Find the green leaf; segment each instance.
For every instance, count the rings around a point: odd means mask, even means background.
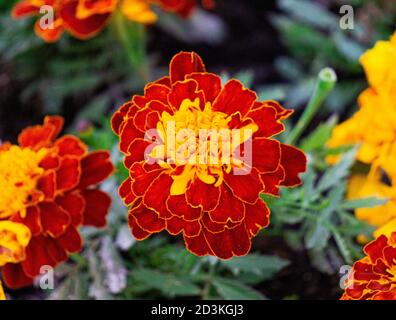
[[[350,169],[355,161],[357,149],[356,147],[351,150],[345,153],[337,165],[330,167],[323,175],[321,179],[318,184],[317,189],[319,191],[323,191],[327,190],[332,187],[338,185],[340,181],[349,175]]]
[[[169,297],[182,296],[192,296],[199,295],[201,290],[198,286],[194,284],[191,280],[185,277],[176,276],[173,274],[167,274],[154,270],[142,268],[138,268],[134,270],[132,275],[135,282],[139,284],[141,289],[148,291],[153,289],[161,291],[164,295]]]
[[[307,231],[305,237],[305,245],[307,249],[318,249],[318,250],[322,249],[326,246],[331,235],[330,231],[320,223],[314,223]]]
[[[241,272],[252,273],[260,276],[262,280],[270,279],[278,272],[288,265],[289,263],[288,261],[277,256],[263,255],[255,254],[251,254],[244,257],[236,257],[230,260],[221,260],[221,264],[230,270],[235,274],[239,274]]]
[[[319,125],[309,136],[302,140],[301,147],[305,152],[310,152],[317,149],[323,148],[331,136],[332,131],[336,123],[337,122],[335,117],[333,117],[327,122]]]
[[[346,201],[340,205],[340,209],[349,210],[354,210],[360,208],[370,208],[386,204],[389,200],[390,199],[379,199],[374,197],[371,197],[367,198],[357,199]]]
[[[220,278],[216,278],[213,283],[214,286],[221,297],[227,300],[264,300],[267,298],[259,292],[249,287],[238,281],[228,279]]]

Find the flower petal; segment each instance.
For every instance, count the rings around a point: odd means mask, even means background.
[[[172,83],[179,81],[183,81],[187,75],[196,72],[205,72],[205,66],[200,56],[193,52],[181,52],[174,56],[170,63],[170,78]]]

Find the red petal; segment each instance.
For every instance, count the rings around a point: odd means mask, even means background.
[[[383,257],[383,250],[387,245],[388,247],[388,240],[386,236],[382,235],[376,239],[368,244],[364,247],[364,252],[369,256],[371,261],[375,263],[378,259]]]
[[[201,207],[205,211],[211,211],[215,209],[218,205],[220,200],[220,187],[215,187],[214,185],[210,185],[203,182],[197,177],[190,185],[185,193],[186,199],[189,204],[194,207]]]
[[[194,208],[192,207],[188,204],[184,195],[180,195],[176,196],[170,196],[167,200],[167,204],[166,202],[167,207],[172,214],[176,216],[181,217],[185,220],[187,221],[191,221],[199,219],[201,216],[202,212],[201,208]]]
[[[285,171],[285,178],[281,185],[291,187],[299,185],[302,183],[298,175],[301,173],[306,171],[307,167],[307,161],[306,157],[303,152],[296,148],[292,146],[281,144],[281,164]]]
[[[209,213],[211,220],[218,223],[225,223],[230,220],[233,222],[240,222],[244,218],[245,214],[245,207],[243,203],[233,195],[232,191],[225,185],[223,183],[221,190],[220,200],[219,204],[215,210]]]
[[[27,287],[32,285],[34,280],[32,277],[28,277],[23,270],[21,264],[6,264],[3,268],[2,273],[2,277],[7,287],[13,289],[18,289],[23,287]]]
[[[150,233],[158,233],[165,229],[165,220],[160,218],[159,218],[157,213],[151,210],[141,203],[140,205],[132,209],[129,214],[133,216],[136,220],[137,224],[144,230]]]
[[[83,221],[83,213],[85,206],[85,202],[83,197],[77,194],[73,194],[69,193],[64,195],[59,196],[56,198],[56,202],[61,208],[67,212],[71,218],[71,222],[74,227],[78,227]]]
[[[107,220],[106,222],[108,212],[111,204],[111,198],[104,192],[100,190],[95,189],[93,190],[85,190],[81,192],[81,195],[84,199],[85,203],[85,208],[83,214],[83,224],[86,226],[92,226],[100,228],[106,226]]]
[[[66,157],[61,160],[59,169],[56,172],[56,185],[58,190],[68,190],[72,189],[77,186],[80,180],[81,170],[80,165],[80,161],[75,158]]]
[[[111,14],[95,14],[85,19],[78,19],[76,16],[78,2],[72,1],[63,4],[59,12],[60,17],[63,19],[64,27],[71,33],[76,37],[80,39],[87,39],[95,35],[102,30],[106,23],[110,15]]]
[[[58,263],[66,261],[68,258],[68,256],[64,248],[58,243],[57,239],[47,238],[45,240],[46,247],[45,247],[48,252],[48,253],[53,260],[58,264]]]
[[[274,172],[262,174],[260,176],[265,186],[264,193],[276,196],[279,196],[279,187],[284,179],[285,177],[285,172],[283,167],[279,166],[277,170]]]
[[[247,254],[250,250],[251,246],[251,242],[248,233],[244,224],[240,224],[240,225],[230,230],[226,229],[224,232],[218,233],[211,233],[204,229],[204,235],[207,241],[215,256],[216,256],[222,259],[229,259],[235,256],[243,256]]]
[[[30,230],[33,236],[35,236],[39,235],[42,231],[42,229],[40,215],[38,207],[34,206],[30,206],[32,207],[28,207],[26,213],[26,217],[22,218],[19,213],[12,216],[11,219],[12,221],[21,223],[27,226]]]
[[[120,149],[123,153],[127,153],[130,144],[137,138],[144,138],[144,133],[135,127],[134,120],[135,119],[131,118],[127,120],[120,133]]]
[[[271,137],[280,133],[284,131],[284,126],[279,120],[275,109],[264,104],[259,108],[251,111],[246,115],[254,121],[254,123],[258,125],[258,131],[254,133],[254,137]]]
[[[254,104],[257,99],[257,95],[252,91],[244,88],[244,87],[239,81],[235,80],[230,80],[223,88],[221,92],[215,101],[213,105],[213,110],[216,111],[223,112],[229,115],[239,112],[243,118],[249,111],[250,111]]]
[[[166,202],[168,198],[170,193],[170,189],[173,183],[173,179],[166,173],[162,173],[158,178],[153,181],[145,193],[143,200],[145,205],[152,210],[154,210],[158,214],[160,218],[170,218],[171,214],[168,210],[166,206]]]
[[[39,165],[43,168],[47,170],[53,169],[57,169],[59,167],[60,163],[59,157],[56,155],[47,155],[46,157],[42,159]]]
[[[212,250],[209,246],[206,239],[205,238],[204,233],[202,230],[201,232],[198,236],[194,237],[190,237],[184,236],[186,247],[189,251],[198,256],[213,255],[214,255],[213,251]]]
[[[62,236],[56,239],[61,247],[62,247],[69,253],[76,253],[81,251],[83,244],[81,237],[78,231],[72,226],[70,226]]]
[[[50,266],[54,267],[56,264],[55,260],[50,256],[47,250],[46,245],[45,239],[42,235],[38,237],[32,237],[26,250],[26,259],[21,263],[24,273],[30,277],[35,277],[40,274],[41,268],[44,266]]]
[[[187,99],[193,102],[198,98],[200,102],[200,106],[203,111],[205,104],[205,98],[204,94],[202,90],[198,90],[198,84],[195,80],[189,79],[191,80],[186,80],[182,82],[178,82],[173,85],[171,91],[168,96],[169,102],[175,109],[179,109],[183,101]]]
[[[275,140],[263,138],[257,138],[253,140],[252,150],[252,154],[253,166],[258,169],[260,173],[265,173],[274,172],[279,167],[281,155],[281,150],[280,143]]]
[[[256,203],[257,199],[259,198],[259,194],[264,190],[264,185],[260,177],[258,170],[254,168],[252,168],[250,173],[246,175],[234,175],[233,172],[224,175],[224,179],[226,183],[230,188],[235,196],[241,200],[248,203],[252,204]]]
[[[51,138],[52,140],[56,138],[60,133],[64,125],[64,118],[60,116],[46,116],[44,119],[44,124],[46,125],[50,125],[54,128],[52,137]]]
[[[45,232],[53,237],[58,237],[63,234],[71,222],[71,219],[67,212],[54,203],[52,202],[43,202],[39,204],[41,222],[44,232]]]
[[[151,183],[162,173],[163,169],[157,166],[152,166],[151,171],[146,171],[141,163],[134,163],[130,170],[130,175],[132,179],[132,189],[133,193],[137,196],[143,196],[146,192]]]
[[[133,193],[131,188],[132,182],[130,178],[127,178],[121,185],[119,188],[119,194],[121,197],[125,205],[128,206],[135,202],[137,199],[137,198]]]
[[[131,215],[129,215],[128,218],[128,223],[133,235],[136,239],[140,241],[145,239],[149,237],[152,234],[142,229],[137,223],[135,218]]]
[[[222,86],[220,77],[214,74],[208,73],[194,73],[187,76],[187,79],[191,79],[195,80],[198,84],[198,90],[202,90],[204,92],[205,98],[205,102],[209,102],[213,103],[219,94]]]
[[[37,183],[37,189],[43,192],[46,200],[53,199],[55,194],[55,173],[52,171],[45,175],[40,178]]]
[[[396,248],[394,247],[389,247],[391,246],[387,247],[383,250],[383,255],[385,260],[390,268],[394,267],[396,264]]]
[[[199,235],[201,231],[201,224],[197,221],[186,221],[178,217],[174,216],[166,221],[166,228],[169,233],[173,235],[176,235],[183,231],[185,236],[188,237],[194,237]]]
[[[18,138],[19,146],[24,147],[38,148],[44,146],[49,143],[53,134],[55,129],[52,125],[43,126],[39,126],[29,127],[25,129],[19,134]]]
[[[80,182],[78,188],[81,189],[85,188],[89,186],[96,185],[102,182],[113,173],[114,167],[111,161],[109,151],[97,151],[88,155],[81,160],[81,175]]]
[[[245,223],[248,231],[251,236],[256,236],[261,229],[267,227],[269,224],[270,211],[266,205],[263,200],[259,199],[256,204],[252,205],[246,205]]]
[[[66,155],[71,155],[80,156],[84,155],[87,151],[87,146],[80,140],[74,136],[68,135],[64,136],[58,140],[57,140],[55,144],[58,148],[58,155],[62,157]]]
[[[27,16],[35,15],[39,14],[40,10],[40,7],[36,5],[31,4],[31,1],[27,0],[25,0],[18,3],[13,7],[12,12],[12,17],[15,19],[23,18]]]
[[[174,56],[170,63],[170,78],[172,83],[179,81],[183,81],[185,78],[185,76],[195,72],[205,72],[205,66],[200,56],[193,52],[181,52]]]
[[[134,107],[132,102],[128,102],[121,106],[120,108],[113,116],[111,120],[111,125],[112,129],[116,135],[120,135],[120,132],[123,127],[125,123],[125,118],[131,108],[134,108],[136,111],[137,109],[135,105]]]
[[[124,163],[126,168],[130,168],[133,164],[133,163],[138,162],[145,160],[145,154],[146,148],[152,144],[153,143],[140,138],[136,138],[130,145],[128,149],[128,154],[125,158],[125,159]]]

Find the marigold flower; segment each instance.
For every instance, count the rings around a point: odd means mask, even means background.
[[[396,231],[388,237],[382,234],[375,240],[365,246],[364,251],[366,255],[364,258],[354,263],[352,271],[346,283],[346,288],[341,300],[396,300]]]
[[[130,174],[120,187],[119,193],[126,205],[131,207],[129,214],[129,224],[133,234],[139,241],[164,230],[173,235],[183,234],[187,249],[198,256],[211,255],[224,259],[245,255],[249,252],[252,238],[263,228],[268,227],[270,211],[259,195],[263,193],[278,196],[280,186],[292,187],[301,184],[298,174],[306,170],[306,157],[301,151],[291,146],[283,144],[271,138],[284,130],[282,120],[290,116],[292,111],[283,109],[277,102],[271,101],[258,102],[256,93],[247,89],[237,80],[231,80],[223,86],[219,76],[206,72],[202,59],[195,53],[182,52],[176,55],[170,63],[170,75],[147,85],[143,96],[135,96],[115,113],[112,119],[112,128],[120,139],[120,150],[126,155],[124,163]],[[251,163],[244,158],[251,152]],[[248,141],[252,142],[250,151]],[[216,139],[218,133],[222,139]]]
[[[23,261],[25,258],[25,250],[31,238],[31,232],[29,228],[23,224],[17,223],[10,221],[0,221],[0,267],[8,263],[17,263]],[[0,300],[5,300],[5,295],[3,290],[1,280],[0,282]]]
[[[70,33],[75,37],[84,40],[92,37],[99,33],[105,26],[113,13],[119,8],[128,19],[139,23],[146,24],[154,23],[157,19],[156,13],[152,9],[152,5],[160,6],[163,10],[176,13],[183,17],[187,17],[197,5],[197,0],[22,0],[13,7],[12,16],[16,19],[23,18],[27,16],[37,16],[43,13],[39,9],[46,5],[53,8],[55,17],[52,25],[50,26],[40,23],[40,19],[36,22],[35,29],[37,35],[47,42],[57,42],[65,30]],[[208,6],[212,5],[212,1],[205,0],[204,5]]]
[[[358,100],[360,108],[352,117],[336,127],[328,144],[331,147],[338,147],[344,145],[360,144],[357,156],[358,160],[371,166],[368,176],[358,175],[352,176],[348,191],[350,199],[369,197],[390,198],[389,202],[385,205],[372,208],[359,209],[355,211],[357,217],[378,228],[373,235],[377,236],[382,233],[390,236],[391,232],[396,230],[396,209],[395,205],[396,193],[396,168],[394,164],[396,157],[396,72],[393,66],[396,58],[396,32],[389,41],[378,41],[373,49],[368,50],[360,59],[371,87],[362,92]],[[384,184],[381,180],[382,172],[386,174],[389,179],[390,185]],[[329,158],[330,163],[338,158]]]
[[[30,285],[42,266],[47,265],[54,267],[67,259],[69,254],[81,251],[82,241],[78,229],[81,225],[105,227],[107,213],[111,202],[110,197],[96,187],[114,171],[108,151],[98,151],[89,153],[86,145],[75,136],[69,135],[57,138],[63,126],[63,118],[55,116],[45,117],[44,125],[25,128],[18,137],[19,145],[4,144],[0,146],[0,188],[2,192],[0,196],[0,234],[2,225],[11,226],[15,223],[23,230],[30,229],[31,241],[12,242],[11,240],[21,236],[21,231],[0,240],[0,248],[7,248],[6,252],[14,254],[0,255],[0,262],[5,263],[2,271],[5,284],[9,287],[16,288]]]
[[[361,174],[356,174],[351,177],[348,186],[347,198],[351,200],[373,197],[380,199],[387,199],[388,201],[383,205],[370,208],[360,208],[355,210],[355,214],[357,218],[373,226],[377,227],[373,235],[376,238],[383,234],[389,237],[396,229],[396,188],[381,181],[381,176],[380,172],[371,172],[368,176]]]
[[[379,41],[373,49],[369,50],[361,57],[360,61],[364,68],[371,87],[362,92],[359,98],[359,103],[360,109],[349,119],[335,128],[332,137],[328,143],[329,147],[338,147],[344,145],[361,144],[357,155],[357,159],[362,162],[383,168],[391,178],[396,178],[396,167],[392,164],[396,158],[396,107],[395,103],[396,93],[396,71],[393,67],[396,59],[396,32],[389,41]]]

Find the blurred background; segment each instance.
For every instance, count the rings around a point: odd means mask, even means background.
[[[166,74],[171,57],[180,51],[195,51],[203,57],[209,71],[221,74],[224,79],[235,77],[258,92],[261,99],[276,99],[286,107],[296,109],[299,114],[311,96],[317,74],[323,67],[330,66],[336,71],[339,81],[311,126],[311,131],[333,114],[342,120],[356,111],[356,97],[367,85],[359,60],[360,55],[380,39],[387,39],[395,30],[396,0],[276,0],[216,0],[216,7],[210,11],[199,9],[187,20],[161,12],[158,24],[146,28],[143,38],[146,52],[142,57],[149,67],[149,79],[154,80]],[[300,245],[298,231],[302,227],[297,220],[290,226],[275,222],[255,239],[252,254],[247,257],[226,262],[208,258],[200,259],[186,252],[179,239],[171,239],[161,235],[137,244],[131,237],[125,222],[127,209],[115,199],[108,229],[103,231],[86,230],[86,250],[57,270],[57,288],[48,294],[33,288],[13,293],[14,298],[86,299],[91,298],[205,298],[338,299],[341,293],[338,270],[345,257],[332,239],[328,241],[325,254],[312,256],[322,248],[313,246],[311,251]],[[116,140],[108,126],[109,116],[134,94],[141,93],[146,82],[141,75],[128,68],[128,59],[111,29],[107,28],[98,36],[88,41],[79,41],[65,34],[57,44],[46,44],[33,33],[34,18],[15,22],[10,17],[10,11],[16,0],[7,0],[0,3],[0,140],[16,141],[19,130],[28,125],[40,123],[46,114],[61,114],[66,118],[67,130],[79,135],[94,149],[111,149],[116,160],[120,157],[115,150]],[[354,30],[344,30],[339,28],[340,6],[350,4],[354,9]],[[125,174],[120,167],[115,178],[102,187],[117,197],[117,184]],[[291,229],[287,236],[280,233],[281,228]]]

